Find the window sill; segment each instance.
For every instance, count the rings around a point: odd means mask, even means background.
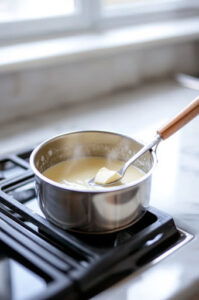
[[[19,43],[14,45],[4,46],[0,47],[0,55],[1,59],[0,64],[0,72],[15,71],[27,69],[49,65],[60,64],[64,62],[74,62],[92,58],[120,53],[133,49],[143,49],[143,48],[160,46],[166,44],[174,44],[182,42],[198,40],[199,38],[199,18],[192,18],[190,19],[186,19],[132,27],[85,34],[78,36],[51,39],[49,40],[37,41],[26,43]]]
[[[88,101],[99,101],[100,98],[122,89],[130,89],[148,80],[166,78],[180,72],[193,73],[198,69],[197,60],[199,32],[199,18],[195,18],[145,26],[132,27],[77,36],[32,42],[0,47],[0,81],[1,99],[0,122],[7,122],[11,119],[19,118],[70,104]]]

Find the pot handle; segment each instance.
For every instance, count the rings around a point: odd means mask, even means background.
[[[166,139],[177,131],[185,125],[195,117],[199,114],[199,96],[196,98],[186,107],[178,114],[167,123],[161,128],[158,131],[157,129],[157,133],[161,136],[162,139]]]

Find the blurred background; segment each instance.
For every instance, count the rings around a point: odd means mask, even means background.
[[[0,138],[10,150],[14,146],[11,137],[18,137],[27,133],[26,138],[17,138],[21,142],[15,143],[15,147],[32,144],[43,138],[65,131],[94,128],[93,129],[113,130],[133,135],[138,134],[143,128],[150,133],[161,119],[162,123],[172,112],[176,105],[180,107],[196,94],[199,88],[198,77],[199,64],[198,59],[199,48],[198,44],[199,36],[199,2],[195,0],[61,0],[0,0],[0,121],[1,127]],[[149,105],[152,109],[152,114],[145,108]],[[164,112],[161,112],[161,107],[165,107]],[[137,112],[140,108],[139,119]],[[6,149],[2,148],[1,153]]]

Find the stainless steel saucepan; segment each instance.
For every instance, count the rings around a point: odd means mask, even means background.
[[[46,169],[60,162],[65,160],[89,156],[101,156],[124,161],[125,162],[143,147],[141,143],[129,137],[116,133],[100,131],[80,131],[60,135],[46,141],[37,147],[31,155],[30,162],[32,168],[35,174],[36,185],[36,189],[41,209],[47,219],[56,225],[64,229],[75,231],[82,233],[108,233],[120,230],[133,224],[144,215],[149,204],[151,183],[151,178],[156,162],[156,154],[152,149],[141,156],[134,164],[139,168],[144,171],[145,175],[141,179],[125,185],[115,186],[106,188],[102,187],[97,190],[87,189],[76,189],[71,186],[65,186],[49,179],[42,174]],[[198,99],[193,103],[164,127],[157,131],[161,139],[165,139],[198,114],[199,106],[199,101]]]

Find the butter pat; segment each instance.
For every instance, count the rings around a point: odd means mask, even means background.
[[[121,176],[117,171],[111,170],[105,167],[104,167],[100,169],[99,170],[96,175],[94,181],[97,184],[103,184],[101,185],[111,183],[121,178]]]

